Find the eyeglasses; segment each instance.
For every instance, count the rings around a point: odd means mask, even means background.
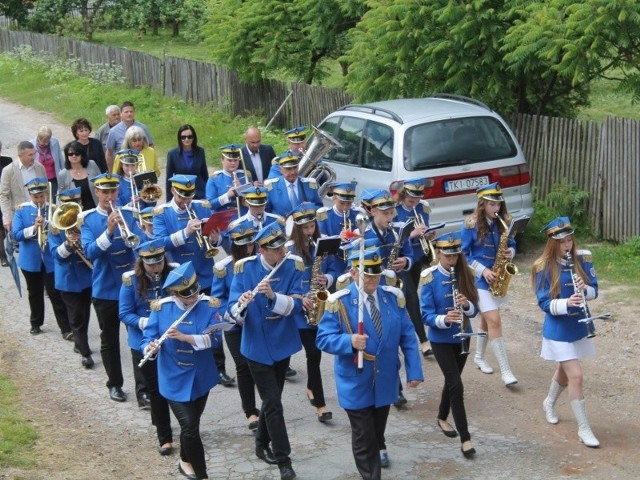
[[[75,156],[81,156],[81,153],[77,152],[68,152],[68,156],[70,157]]]
[[[186,139],[190,140],[194,138],[193,135],[182,135],[180,136],[181,140],[188,140]]]

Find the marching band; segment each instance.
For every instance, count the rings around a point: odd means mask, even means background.
[[[346,411],[352,430],[352,450],[357,470],[364,479],[379,479],[390,462],[384,435],[390,406],[403,398],[399,370],[401,349],[406,369],[406,386],[415,387],[424,379],[420,357],[434,357],[445,378],[436,422],[446,437],[459,437],[464,458],[474,457],[463,398],[462,376],[472,335],[476,340],[474,363],[484,374],[494,372],[485,357],[486,346],[491,344],[506,387],[518,383],[510,369],[499,314],[508,286],[509,267],[516,249],[500,184],[494,183],[477,189],[478,207],[465,220],[461,231],[437,236],[430,225],[424,178],[405,180],[400,191],[363,190],[355,207],[357,182],[331,181],[326,187],[328,207],[324,207],[315,176],[299,177],[298,166],[304,151],[304,126],[286,132],[291,150],[274,159],[272,172],[263,183],[254,182],[244,162],[243,147],[235,143],[220,148],[222,168],[206,182],[206,199],[196,200],[197,176],[179,173],[167,179],[169,202],[158,204],[157,173],[150,174],[138,149],[117,151],[115,167],[119,173],[101,173],[90,178],[94,191],[71,188],[53,192],[46,178],[35,177],[24,184],[30,200],[16,206],[10,233],[19,245],[18,264],[27,282],[32,335],[40,334],[44,319],[44,289],[49,296],[62,337],[72,341],[85,369],[95,366],[87,336],[91,303],[100,322],[100,350],[111,400],[126,402],[120,355],[120,321],[126,325],[139,407],[150,411],[162,456],[173,453],[170,409],[181,426],[179,471],[188,478],[208,479],[199,424],[211,388],[218,384],[233,385],[224,368],[223,338],[235,363],[240,406],[255,437],[255,455],[269,464],[277,465],[282,479],[295,479],[282,399],[290,358],[304,347],[307,359],[307,396],[321,424],[332,420],[320,373],[321,352],[334,354],[338,404]],[[597,295],[597,280],[589,251],[576,249],[570,220],[562,216],[545,227],[549,242],[532,270],[532,283],[545,318],[541,357],[558,363],[542,409],[549,424],[559,423],[553,405],[566,387],[578,424],[579,441],[590,447],[600,446],[586,419],[580,359],[595,352],[586,322],[586,302]],[[232,209],[233,219],[208,230],[204,226],[213,215]],[[320,252],[320,244],[334,238],[335,250]],[[83,198],[96,200],[96,208],[82,209]],[[475,333],[470,320],[478,315],[481,319]],[[145,198],[140,189],[152,186],[153,194]],[[455,429],[447,420],[452,413]],[[140,174],[146,183],[135,183]],[[262,402],[256,404],[255,388]]]

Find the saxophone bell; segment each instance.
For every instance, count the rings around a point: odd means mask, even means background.
[[[493,266],[493,270],[497,277],[496,281],[489,286],[489,289],[492,295],[498,297],[504,297],[506,294],[512,277],[518,273],[518,269],[515,264],[506,260],[504,254],[508,247],[509,228],[497,212],[494,218],[503,226],[503,232],[500,237],[499,245],[494,265]]]

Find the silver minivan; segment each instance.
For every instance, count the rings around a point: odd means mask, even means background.
[[[477,202],[475,192],[478,187],[495,182],[500,183],[510,214],[515,217],[534,214],[528,165],[516,138],[504,120],[487,106],[470,98],[440,93],[430,98],[389,100],[360,105],[348,105],[328,115],[318,127],[341,143],[342,148],[329,151],[322,160],[334,170],[338,181],[358,181],[358,193],[364,189],[377,188],[396,191],[404,179],[423,177],[427,179],[424,199],[429,201],[432,211],[430,223],[447,223],[443,232],[459,230],[465,217],[473,211]]]

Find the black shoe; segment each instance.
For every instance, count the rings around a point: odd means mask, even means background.
[[[115,387],[110,387],[109,390],[110,399],[114,401],[121,402],[125,402],[126,400],[126,394],[122,391],[121,387],[117,387],[113,386]]]
[[[270,448],[266,447],[256,446],[256,451],[255,449],[256,456],[268,464],[273,465],[277,464],[277,461],[274,456]]]
[[[284,463],[286,464],[279,465],[280,474],[281,476],[281,480],[292,480],[296,478],[296,474],[292,467],[291,463]]]
[[[444,435],[450,438],[454,438],[457,437],[458,434],[456,430],[455,429],[451,430],[445,430],[442,426],[440,419],[438,419],[437,422],[439,428],[440,428]]]
[[[8,260],[6,258],[2,258],[1,260],[0,258],[0,265],[3,267],[8,267],[9,265]]]
[[[69,331],[70,332],[66,332],[62,333],[62,338],[65,340],[69,341],[73,341],[73,332]]]
[[[428,349],[422,352],[422,354],[425,359],[431,357],[429,356],[433,356],[433,352],[431,348]]]
[[[251,431],[255,432],[258,428],[258,420],[254,420],[254,421],[249,422],[248,427]]]
[[[173,446],[165,447],[160,446],[158,449],[158,451],[161,456],[167,456],[172,454],[173,452]]]
[[[464,457],[469,459],[470,458],[474,458],[472,457],[476,454],[476,450],[473,447],[467,450],[464,450],[463,447],[461,447],[461,451]]]
[[[183,469],[181,465],[181,461],[179,459],[178,464],[178,469],[181,474],[187,478],[191,480],[197,480],[197,478],[195,474],[186,473],[184,469]]]
[[[33,335],[37,335],[42,333],[42,331],[40,327],[39,326],[35,326],[30,329],[30,334]]]
[[[150,410],[151,408],[151,402],[149,397],[148,394],[144,393],[138,399],[138,404],[140,409],[143,410]]]
[[[322,423],[324,423],[330,420],[332,420],[332,412],[323,412],[325,413],[318,414],[318,421]]]
[[[91,356],[92,355],[82,356],[81,364],[87,369],[91,369],[94,365],[94,362]]]
[[[224,372],[220,372],[219,374],[220,378],[220,384],[224,386],[232,386],[235,382],[235,376],[234,378],[230,377]]]
[[[293,377],[297,375],[297,371],[293,369],[290,367],[288,367],[286,372],[285,374],[285,378],[289,378]]]
[[[394,404],[395,407],[397,408],[401,408],[402,406],[407,404],[407,400],[403,395],[401,391],[397,400]]]

